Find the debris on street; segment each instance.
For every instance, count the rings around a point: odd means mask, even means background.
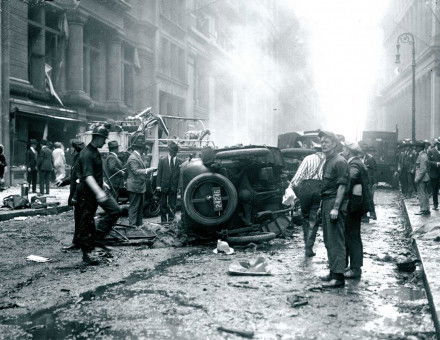
[[[213,253],[217,254],[219,253],[223,253],[227,255],[231,255],[234,254],[234,249],[230,247],[228,243],[224,241],[218,240],[217,242],[217,246],[213,251]]]
[[[244,260],[236,262],[231,263],[227,272],[231,275],[242,275],[259,276],[263,276],[272,275],[271,271],[265,258],[261,256],[255,259],[251,260]]]
[[[219,326],[217,329],[220,331],[228,333],[235,334],[242,337],[251,339],[252,338],[254,337],[254,332],[252,331],[247,331],[235,329],[223,327],[224,326]]]
[[[287,301],[290,305],[291,307],[296,308],[307,305],[308,303],[308,298],[307,296],[297,295],[292,295],[287,297]]]
[[[41,256],[33,255],[29,255],[26,259],[30,261],[43,263],[45,262],[49,262],[50,260],[51,259],[47,258]]]

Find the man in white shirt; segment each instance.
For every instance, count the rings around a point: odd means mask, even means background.
[[[305,256],[310,257],[314,256],[313,248],[319,226],[317,217],[321,199],[319,189],[315,192],[313,191],[301,196],[303,197],[300,200],[301,210],[303,218],[303,233],[305,245]],[[325,157],[321,151],[321,145],[315,144],[313,148],[319,152],[309,155],[304,158],[290,184],[294,191],[297,191],[303,181],[310,180],[322,180],[322,169],[325,161]]]

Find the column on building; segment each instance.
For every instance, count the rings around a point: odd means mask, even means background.
[[[122,90],[121,86],[122,82],[122,40],[120,34],[116,33],[112,35],[111,39],[108,44],[108,64],[107,73],[108,87],[107,100],[111,103],[120,106],[122,105]]]
[[[440,137],[440,77],[437,70],[432,70],[430,75],[431,87],[431,102],[430,100],[431,108],[430,122],[431,132],[430,130],[431,137]]]
[[[66,87],[67,91],[64,100],[67,104],[86,106],[90,104],[90,97],[84,92],[83,69],[84,64],[83,55],[83,39],[84,25],[87,19],[87,17],[76,10],[67,12],[67,17],[69,28],[69,40],[67,50],[67,76]]]

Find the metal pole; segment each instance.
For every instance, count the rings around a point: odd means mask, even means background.
[[[415,75],[416,73],[415,52],[415,42],[413,38],[411,45],[412,45],[412,137],[413,143],[416,139],[416,118],[415,120],[416,108],[415,104],[416,96],[416,79]]]
[[[10,66],[9,58],[10,50],[9,32],[10,18],[10,0],[1,0],[1,128],[2,132],[1,137],[1,142],[4,147],[4,154],[9,165],[8,169],[11,169],[12,159],[10,158],[11,154],[10,145],[10,127],[9,96],[10,88],[9,84]],[[11,183],[11,176],[9,176],[9,186]],[[9,170],[8,170],[9,174],[13,173]],[[5,174],[6,179],[7,174]]]

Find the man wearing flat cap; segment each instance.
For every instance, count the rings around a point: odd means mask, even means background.
[[[161,222],[166,223],[174,220],[178,185],[179,184],[180,168],[181,162],[176,157],[179,149],[177,144],[171,141],[168,145],[168,155],[159,160],[157,178],[157,189],[161,194],[160,204],[161,214]]]
[[[26,153],[26,158],[27,176],[27,180],[29,184],[29,187],[31,187],[33,193],[36,193],[37,179],[37,175],[38,171],[37,166],[38,158],[38,154],[36,149],[37,145],[37,141],[35,139],[31,139],[29,142],[30,146]]]
[[[321,195],[322,203],[322,222],[324,241],[327,251],[330,273],[320,279],[327,282],[322,287],[329,288],[336,288],[345,286],[345,279],[344,274],[346,265],[345,226],[345,218],[347,206],[346,193],[346,188],[349,183],[349,173],[348,164],[345,158],[338,153],[341,148],[340,141],[336,135],[330,132],[324,131],[320,131],[319,136],[321,139],[322,149],[326,157],[326,160],[323,167],[323,179]]]
[[[129,193],[129,226],[141,226],[143,223],[143,216],[144,198],[146,190],[147,180],[147,175],[155,169],[151,168],[148,168],[145,163],[142,156],[147,150],[146,142],[144,136],[136,136],[136,137],[131,145],[133,151],[130,155],[127,161],[127,166],[126,166],[128,175],[127,182],[127,190]]]
[[[418,153],[415,165],[415,177],[414,182],[416,186],[418,199],[419,200],[420,210],[416,215],[430,215],[429,198],[429,191],[428,187],[430,178],[429,177],[429,161],[428,156],[426,152],[426,143],[423,141],[417,141],[415,144],[415,149]]]
[[[108,144],[109,153],[104,163],[105,177],[105,181],[110,188],[110,194],[117,200],[119,196],[120,192],[124,185],[124,167],[121,161],[118,156],[119,146],[117,141],[109,141]]]

